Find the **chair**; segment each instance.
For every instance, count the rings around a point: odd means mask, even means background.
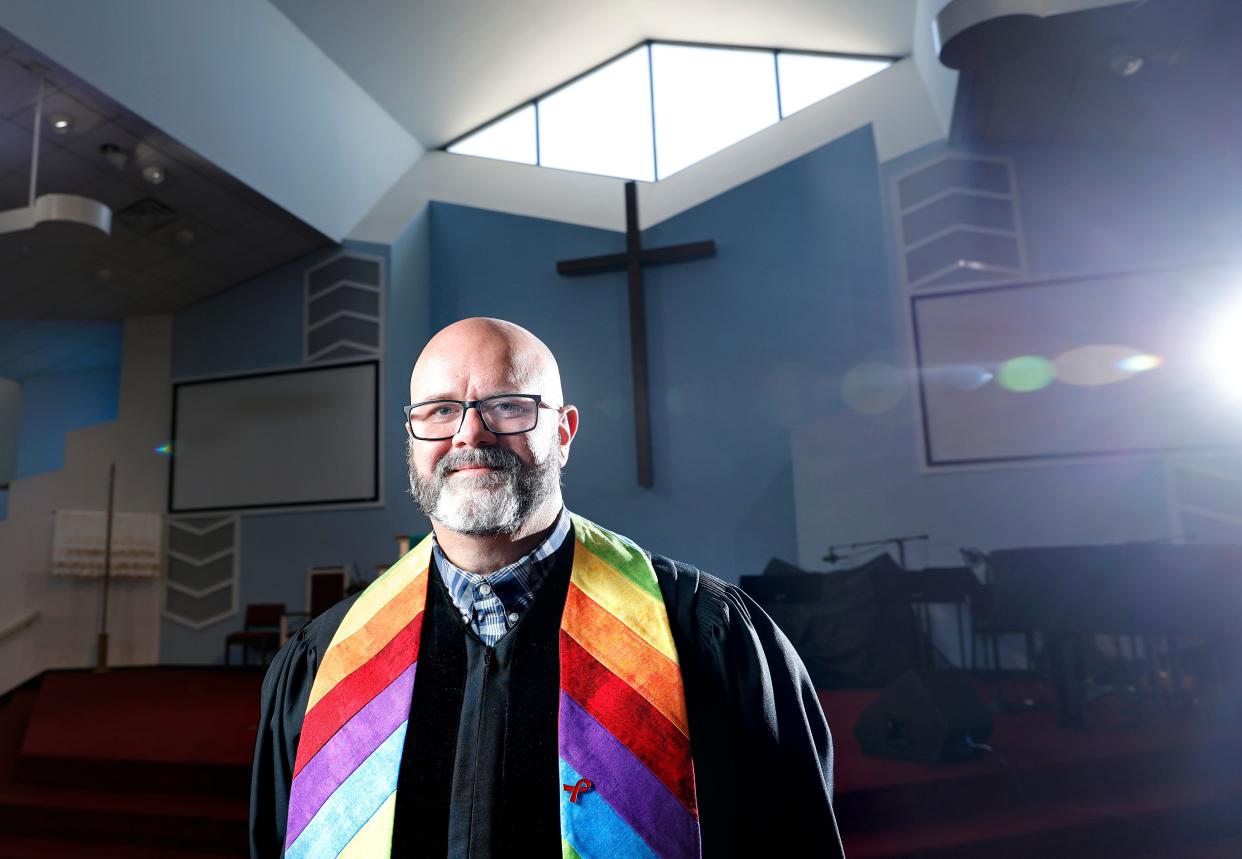
[[[226,637],[225,666],[230,665],[231,647],[239,644],[242,648],[242,665],[247,664],[251,647],[259,648],[261,665],[266,665],[269,657],[279,648],[281,620],[286,611],[283,603],[269,603],[267,604],[247,604],[243,630],[231,633]]]

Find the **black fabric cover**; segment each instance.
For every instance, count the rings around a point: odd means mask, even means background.
[[[787,635],[804,661],[817,689],[851,688],[882,688],[913,666],[915,631],[913,615],[900,570],[888,554],[882,554],[853,569],[817,574],[742,576],[742,587],[760,604]]]

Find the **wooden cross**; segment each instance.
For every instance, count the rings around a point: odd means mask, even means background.
[[[623,253],[561,261],[557,263],[557,273],[570,277],[625,270],[628,275],[628,296],[638,483],[646,488],[653,485],[651,439],[646,352],[646,336],[643,267],[689,261],[714,256],[716,252],[714,241],[710,240],[652,249],[642,249],[639,229],[635,181],[628,181],[625,186],[626,218],[626,249]]]

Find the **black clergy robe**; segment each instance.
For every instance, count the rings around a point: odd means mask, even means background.
[[[525,617],[490,649],[467,628],[434,568],[431,573],[410,720],[398,781],[392,856],[457,857],[561,856],[557,747],[558,645],[560,617],[567,593],[574,543],[571,533]],[[843,856],[832,804],[832,750],[828,726],[803,663],[773,621],[741,590],[690,566],[651,555],[683,672],[704,858],[780,855],[784,851],[807,857]],[[252,779],[250,839],[253,859],[281,855],[292,773],[305,708],[319,662],[352,602],[351,597],[301,629],[276,655],[265,679]]]

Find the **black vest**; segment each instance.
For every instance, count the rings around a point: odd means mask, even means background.
[[[392,857],[432,856],[445,857],[560,856],[557,733],[559,682],[559,629],[571,571],[574,541],[572,533],[565,540],[534,602],[517,624],[490,649],[468,629],[436,569],[430,571],[410,718],[398,780]]]

